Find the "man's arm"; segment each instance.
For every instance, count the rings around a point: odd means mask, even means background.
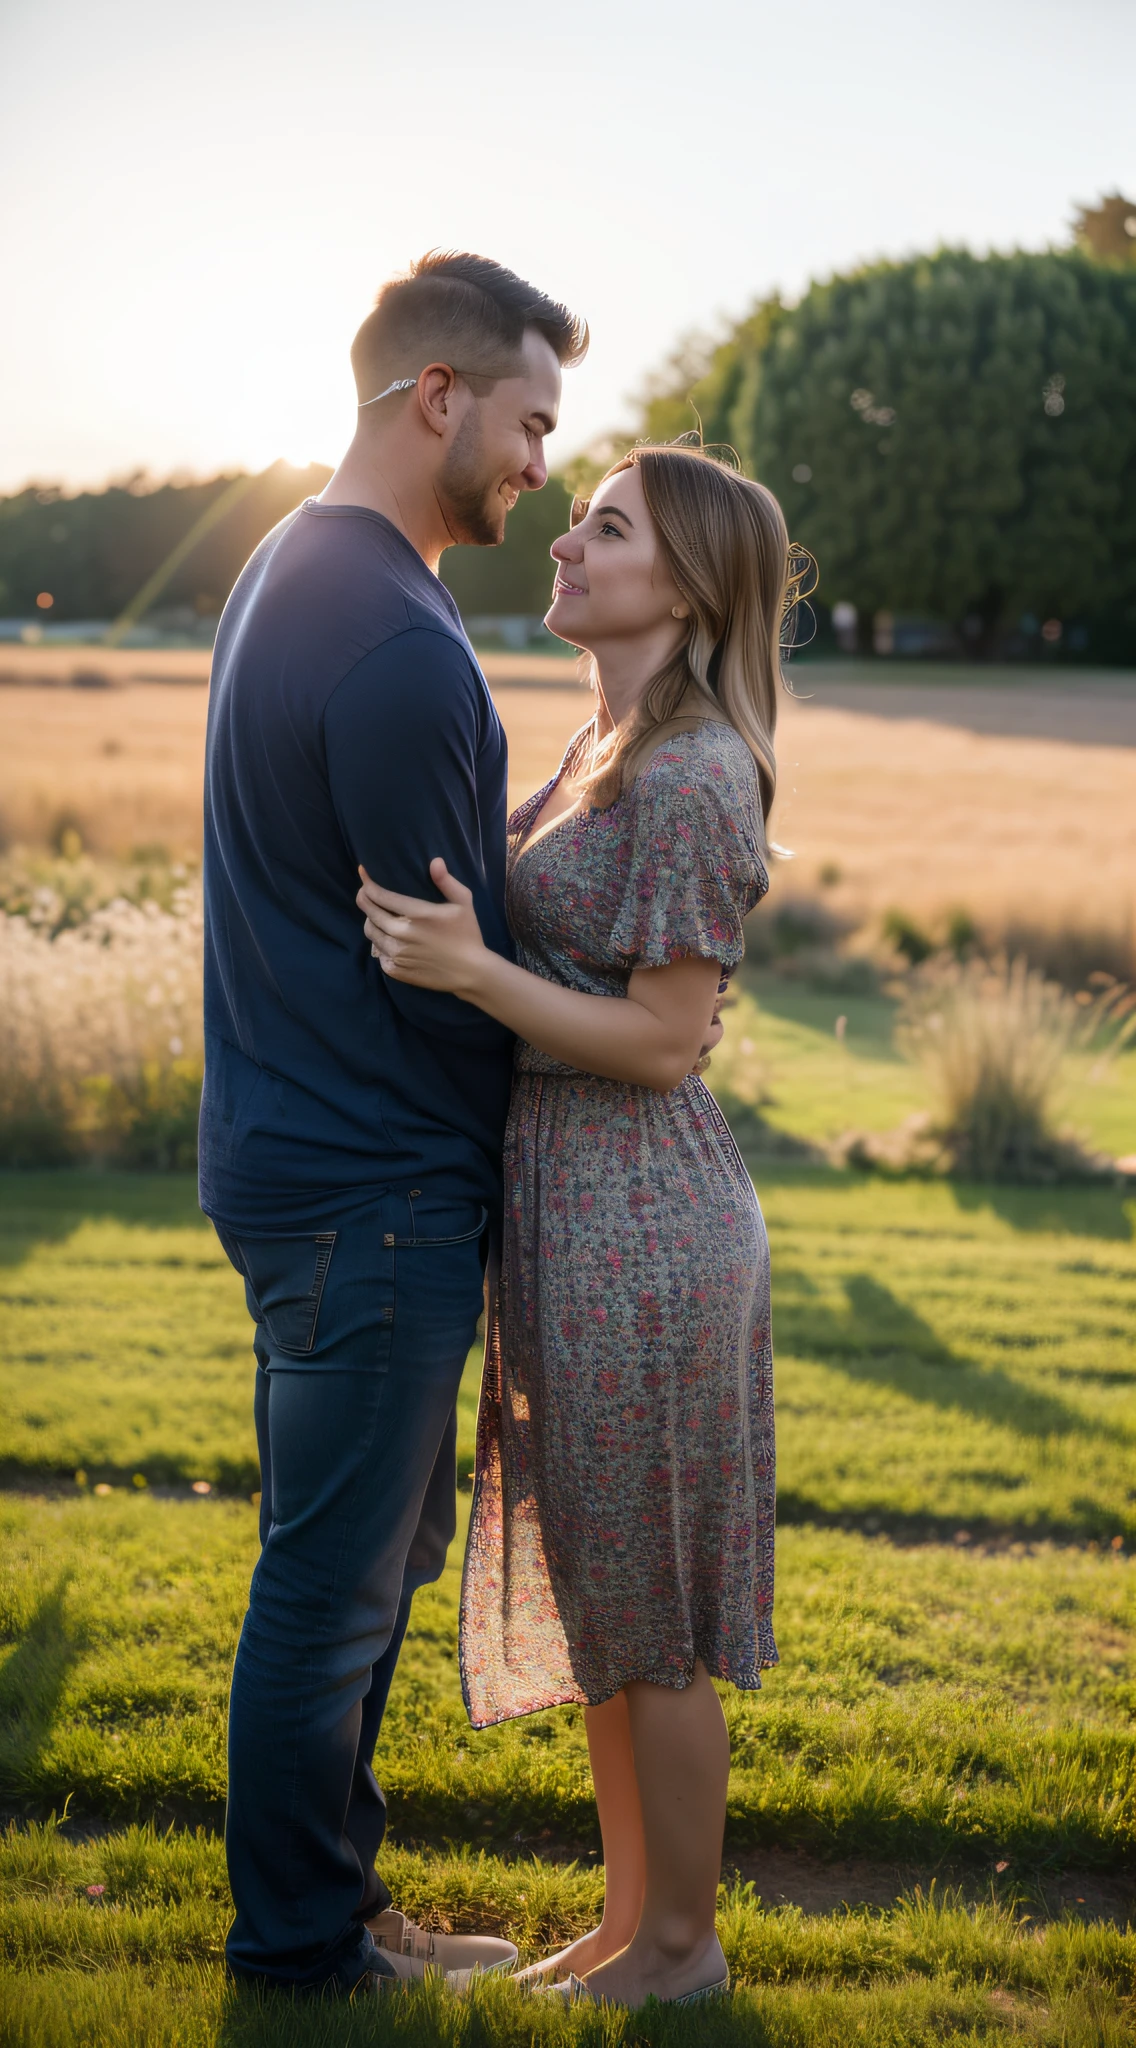
[[[487,945],[508,958],[511,950],[499,888],[487,863],[485,833],[503,833],[504,818],[479,816],[476,770],[479,739],[486,710],[480,696],[481,687],[460,644],[441,632],[413,627],[363,658],[334,691],[324,714],[324,736],[331,796],[354,862],[392,879],[391,887],[438,901],[428,865],[440,853],[451,871],[471,888]],[[388,992],[406,1019],[423,1031],[494,1049],[510,1043],[506,1029],[456,996],[387,981]],[[490,861],[501,876],[501,852],[489,846]]]

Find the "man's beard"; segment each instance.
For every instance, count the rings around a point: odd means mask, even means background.
[[[455,543],[495,547],[504,539],[506,508],[497,488],[486,480],[483,436],[476,411],[471,411],[459,429],[439,481],[441,508]]]

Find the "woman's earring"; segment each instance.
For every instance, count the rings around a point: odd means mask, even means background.
[[[672,617],[678,620],[682,620],[687,616],[687,612],[685,608],[680,606],[672,607]]]

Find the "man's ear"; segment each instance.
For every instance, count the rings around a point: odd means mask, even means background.
[[[417,402],[424,422],[430,430],[440,437],[446,434],[450,425],[450,411],[457,382],[453,369],[442,363],[434,363],[427,366],[420,374],[417,381]]]

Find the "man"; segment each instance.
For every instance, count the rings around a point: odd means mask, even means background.
[[[585,325],[509,271],[479,256],[432,254],[384,288],[351,348],[359,402],[357,434],[327,488],[269,534],[241,574],[219,627],[211,687],[205,796],[206,1074],[201,1127],[201,1202],[244,1281],[255,1333],[262,1546],[236,1660],[231,1698],[227,1848],[236,1913],[227,1948],[231,1971],[252,1982],[353,1992],[423,1967],[374,1867],[386,1810],[370,1764],[415,1588],[439,1576],[454,1529],[455,1398],[480,1309],[485,1235],[495,1205],[512,1059],[509,1034],[460,1000],[386,980],[370,953],[355,900],[360,864],[395,889],[426,896],[432,856],[471,885],[488,944],[509,950],[503,904],[507,753],[502,728],[453,603],[435,572],[451,543],[498,544],[518,495],[547,481],[543,442],[557,422],[562,367],[583,357]],[[515,1950],[452,1938],[437,1945],[442,1964],[492,1960]]]

